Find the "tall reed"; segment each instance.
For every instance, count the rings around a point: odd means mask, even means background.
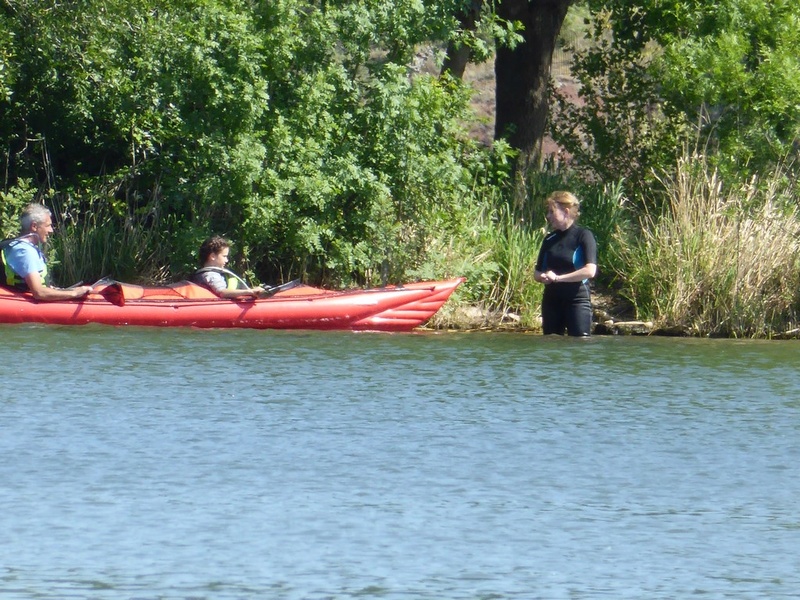
[[[444,274],[466,276],[467,282],[431,323],[437,327],[459,326],[460,313],[466,306],[479,308],[485,326],[495,326],[513,313],[520,319],[516,324],[523,327],[537,327],[539,322],[542,287],[533,280],[534,266],[544,231],[515,216],[513,209],[503,202],[496,208],[492,201],[473,206],[467,215],[459,232],[441,236],[429,244],[428,263],[413,275],[425,278]]]
[[[104,276],[108,276],[125,281],[147,283],[161,282],[168,276],[169,254],[161,233],[164,226],[158,226],[156,216],[150,207],[134,211],[121,202],[119,206],[103,198],[92,199],[89,209],[70,206],[69,202],[54,202],[54,213],[58,234],[54,246],[57,257],[57,270],[61,285],[79,281],[90,282]]]
[[[625,283],[625,290],[641,317],[652,319],[662,326],[676,326],[695,334],[746,337],[769,337],[793,327],[797,321],[800,296],[800,218],[796,185],[783,169],[778,169],[762,181],[756,180],[728,188],[702,156],[694,154],[680,160],[674,175],[660,178],[669,199],[662,211],[646,210],[641,218],[641,231],[639,239],[618,239],[624,264],[620,277]]]

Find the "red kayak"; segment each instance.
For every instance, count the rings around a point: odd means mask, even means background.
[[[174,327],[341,330],[409,331],[421,325],[436,313],[465,278],[458,278],[444,281],[430,281],[362,290],[330,291],[301,284],[277,287],[271,297],[255,299],[222,299],[203,287],[186,281],[160,287],[146,287],[112,281],[98,282],[88,296],[81,300],[42,302],[34,300],[31,294],[0,288],[0,323],[40,323],[66,325],[97,324]]]

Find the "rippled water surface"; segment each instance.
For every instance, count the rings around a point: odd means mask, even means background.
[[[0,392],[0,599],[454,599],[797,598],[800,589],[800,343],[632,338],[553,339],[521,334],[415,334],[407,335],[3,326],[0,330],[4,383]]]

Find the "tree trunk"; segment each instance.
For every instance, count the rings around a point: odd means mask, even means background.
[[[445,58],[441,71],[442,74],[447,73],[458,79],[463,79],[463,75],[471,56],[471,51],[469,47],[463,44],[457,45],[452,41],[448,43]],[[472,0],[470,4],[465,6],[463,11],[456,15],[462,30],[467,31],[474,31],[480,16],[484,0]]]
[[[497,9],[499,17],[509,20],[519,21],[524,25],[523,42],[513,49],[498,47],[495,63],[496,87],[496,110],[495,139],[504,138],[521,153],[517,164],[518,175],[523,175],[531,167],[539,167],[541,162],[542,144],[546,129],[549,112],[549,99],[548,88],[551,72],[552,57],[558,35],[572,0],[502,0]]]
[[[457,79],[462,79],[471,55],[470,48],[462,44],[457,46],[451,40],[448,44],[444,61],[441,70],[442,75],[446,73]]]

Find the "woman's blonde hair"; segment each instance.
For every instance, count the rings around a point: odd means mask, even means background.
[[[566,191],[555,191],[549,195],[546,201],[547,205],[550,206],[557,204],[566,209],[570,217],[575,221],[580,215],[580,202],[576,196],[570,192]]]

